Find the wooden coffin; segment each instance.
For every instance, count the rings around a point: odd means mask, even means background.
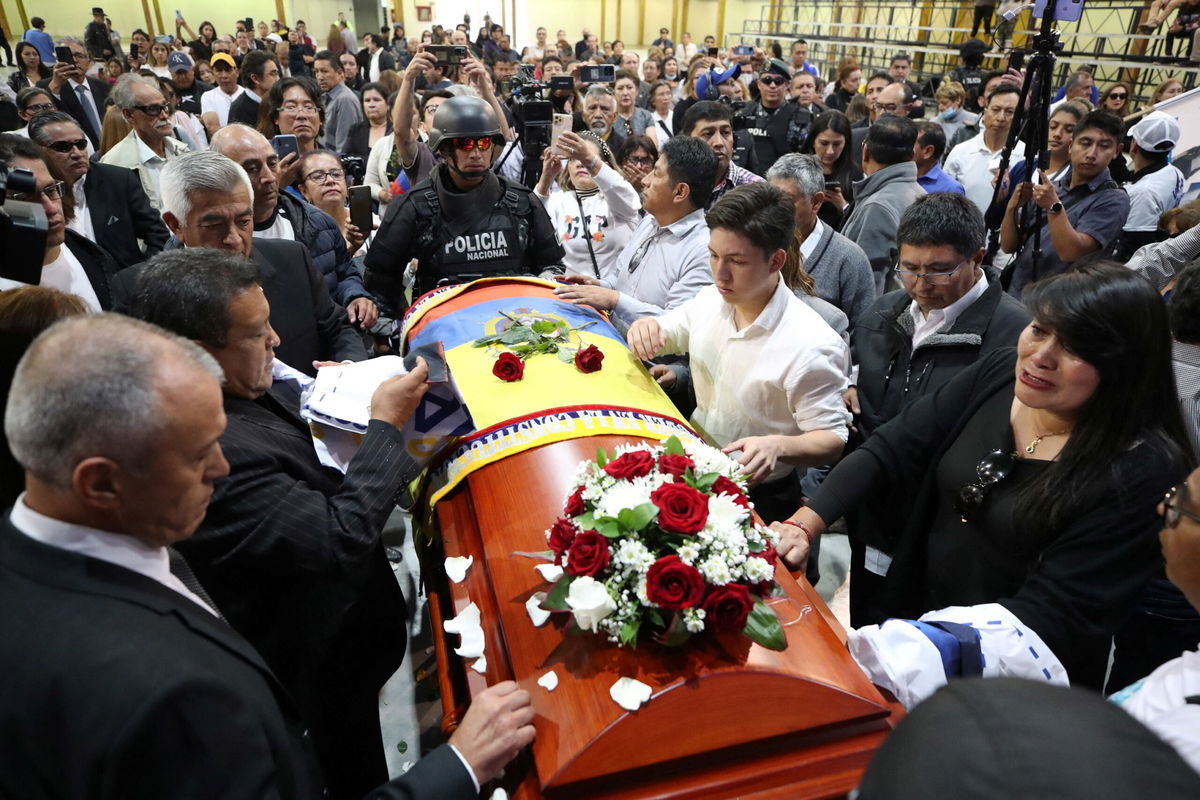
[[[577,463],[630,438],[607,436],[548,444],[477,471],[436,507],[442,535],[433,556],[474,556],[475,562],[462,584],[428,577],[447,732],[453,729],[474,694],[497,682],[513,678],[531,692],[537,716],[532,756],[509,771],[504,782],[511,796],[521,798],[613,798],[836,797],[855,787],[870,756],[901,714],[867,679],[845,650],[843,630],[809,584],[780,567],[776,576],[787,596],[772,602],[784,625],[789,647],[781,653],[767,650],[738,635],[712,637],[675,649],[644,643],[636,651],[619,648],[593,635],[567,635],[552,622],[534,628],[524,606],[531,594],[548,588],[533,567],[538,562],[517,553],[545,550],[544,532],[558,515]],[[486,676],[470,670],[454,653],[458,637],[441,634],[441,620],[454,617],[472,601],[480,608],[486,643]],[[651,700],[635,712],[627,712],[610,698],[609,687],[623,675],[653,686]],[[550,693],[535,682],[550,669],[556,669],[560,685]],[[429,561],[426,576],[440,575],[440,562]]]

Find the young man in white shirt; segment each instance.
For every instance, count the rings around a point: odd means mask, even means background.
[[[216,83],[214,89],[205,92],[200,98],[201,110],[201,117],[210,138],[220,128],[228,124],[230,107],[246,90],[238,84],[239,71],[233,57],[227,53],[214,53],[211,60],[211,65]]]
[[[1170,156],[1180,137],[1180,128],[1176,119],[1167,113],[1155,111],[1147,115],[1128,131],[1132,141],[1130,152],[1133,162],[1134,176],[1124,188],[1129,195],[1130,211],[1117,250],[1117,257],[1126,261],[1138,248],[1157,240],[1159,218],[1164,212],[1179,205],[1185,185],[1183,173],[1170,162]]]
[[[787,259],[795,228],[792,204],[779,188],[764,182],[734,188],[707,213],[712,283],[687,302],[660,317],[640,319],[631,326],[627,340],[636,356],[648,360],[662,353],[689,353],[697,405],[691,420],[697,431],[728,453],[735,453],[750,479],[752,501],[766,523],[787,518],[801,498],[797,468],[831,464],[838,459],[847,440],[850,416],[841,398],[849,383],[843,368],[847,348],[843,341],[818,315],[794,295],[780,271],[799,267]]]
[[[981,131],[977,136],[954,147],[947,157],[944,167],[945,172],[963,185],[967,196],[985,215],[991,202],[994,189],[995,171],[998,167],[1001,153],[1005,146],[1020,96],[1019,89],[1011,84],[1003,83],[993,89],[987,100],[981,120]],[[1024,145],[1018,142],[1011,153],[1011,163],[1015,164],[1024,157]]]

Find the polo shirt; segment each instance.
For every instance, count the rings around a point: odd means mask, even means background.
[[[918,176],[917,181],[920,186],[925,189],[927,194],[944,193],[965,194],[965,188],[961,183],[948,175],[936,162],[931,169],[923,175]]]

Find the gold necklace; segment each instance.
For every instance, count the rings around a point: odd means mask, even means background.
[[[1029,445],[1024,448],[1027,454],[1032,454],[1035,452],[1036,448],[1042,441],[1045,438],[1064,435],[1071,433],[1071,429],[1057,432],[1043,434],[1035,437],[1035,438]]]

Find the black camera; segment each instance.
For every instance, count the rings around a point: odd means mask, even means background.
[[[366,168],[365,160],[360,156],[354,156],[346,155],[341,158],[343,168],[346,172],[347,186],[358,185],[364,183]]]
[[[35,178],[29,170],[21,169],[9,170],[5,164],[0,163],[0,196],[4,201],[0,209],[0,251],[6,255],[0,262],[0,277],[32,285],[40,284],[48,225],[45,210],[40,202],[32,202],[8,199],[9,195],[25,195],[36,198],[38,189]]]

